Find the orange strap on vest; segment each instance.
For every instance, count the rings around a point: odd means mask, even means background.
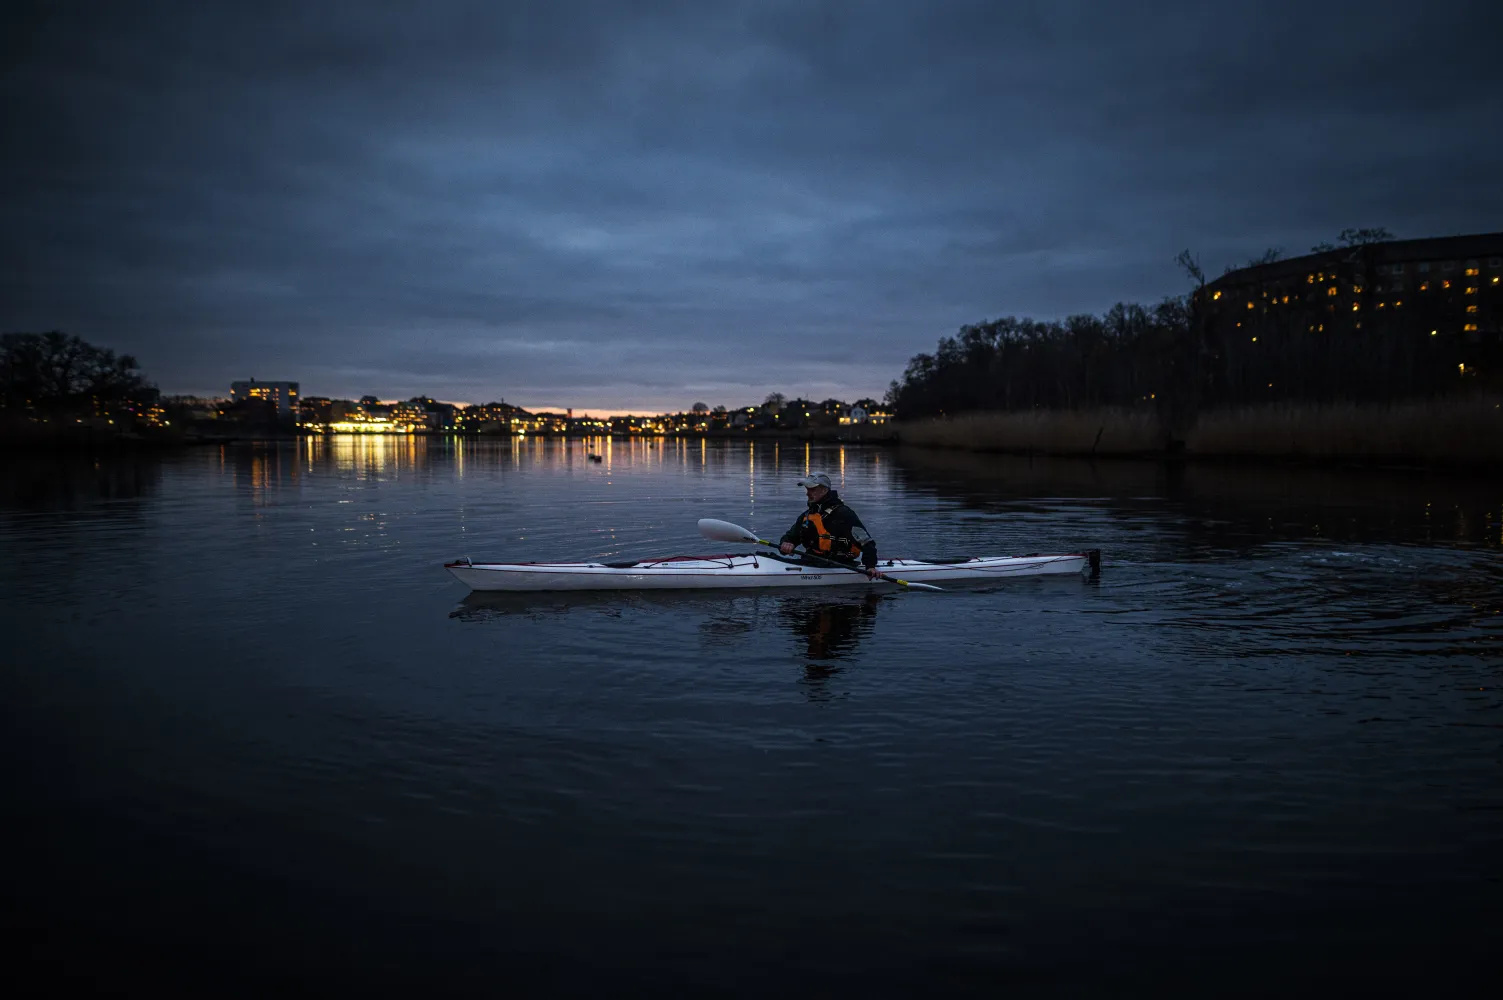
[[[810,512],[805,514],[805,522],[814,530],[816,541],[813,550],[820,554],[834,554],[834,538],[825,527],[822,514],[818,512]],[[849,555],[855,556],[861,554],[861,547],[852,540]],[[806,543],[806,549],[810,548]]]

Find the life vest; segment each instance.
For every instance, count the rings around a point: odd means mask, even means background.
[[[804,544],[807,551],[818,554],[839,557],[855,557],[861,555],[861,546],[850,539],[839,539],[842,545],[837,549],[837,540],[827,529],[823,521],[824,514],[819,511],[809,511],[804,516]]]

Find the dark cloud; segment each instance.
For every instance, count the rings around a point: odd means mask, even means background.
[[[86,4],[34,3],[6,25],[0,224],[0,325],[7,329],[62,328],[137,354],[166,390],[221,391],[232,377],[299,378],[309,393],[411,395],[616,408],[674,407],[705,396],[735,406],[774,388],[820,396],[878,394],[912,354],[964,323],[1007,313],[1058,316],[1181,291],[1172,255],[1193,246],[1213,270],[1281,245],[1294,254],[1350,225],[1383,225],[1403,237],[1503,229],[1503,186],[1498,185],[1500,94],[1491,70],[1501,17],[1493,3],[869,3],[427,3]]]

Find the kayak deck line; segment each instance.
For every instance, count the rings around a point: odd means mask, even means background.
[[[886,586],[887,582],[869,579],[859,566],[833,566],[804,562],[801,558],[773,553],[734,553],[701,556],[683,555],[627,562],[477,562],[468,557],[443,564],[446,570],[475,591],[604,590],[840,586]],[[1038,554],[935,560],[892,558],[879,561],[878,568],[914,581],[932,583],[1040,575],[1061,575],[1099,570],[1099,549],[1055,555]]]

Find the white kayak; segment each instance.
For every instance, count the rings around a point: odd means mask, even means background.
[[[445,568],[474,591],[651,590],[777,587],[888,586],[886,582],[869,580],[863,573],[844,568],[816,566],[776,554],[755,553],[708,556],[680,556],[631,562],[597,563],[480,563],[467,558],[445,564]],[[877,565],[883,574],[918,583],[985,581],[1027,576],[1076,574],[1099,567],[1099,550],[1075,554],[980,557],[946,560],[885,559]]]

